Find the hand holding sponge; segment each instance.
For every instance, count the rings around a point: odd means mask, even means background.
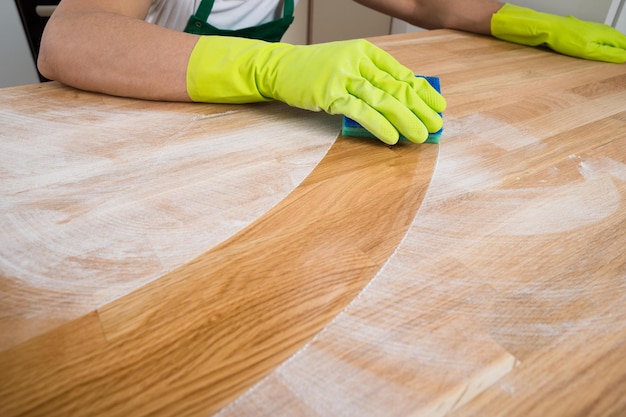
[[[346,136],[365,137],[369,138],[374,137],[370,132],[358,123],[348,117],[344,116],[342,123],[342,134]],[[439,92],[441,92],[441,85],[439,77],[433,76],[424,76],[418,75],[417,77],[425,79],[429,84]],[[439,143],[444,129],[442,128],[435,132],[429,132],[428,136],[425,142],[437,144]],[[406,138],[401,135],[401,140],[406,140]]]
[[[213,36],[201,36],[191,54],[187,71],[187,88],[189,97],[194,101],[240,103],[277,99],[292,106],[314,111],[325,111],[330,114],[342,114],[356,121],[385,143],[394,145],[401,135],[415,142],[424,142],[430,133],[441,129],[443,122],[440,114],[446,107],[445,99],[424,78],[416,78],[412,71],[402,65],[386,52],[365,40],[344,41],[302,46],[231,37]]]

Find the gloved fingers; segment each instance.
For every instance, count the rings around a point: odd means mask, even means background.
[[[441,129],[443,125],[443,121],[439,113],[445,109],[445,100],[424,78],[419,78],[407,83],[394,80],[377,84],[374,86],[388,94],[400,103],[397,104],[405,107],[418,117],[425,126],[428,132],[435,132]]]
[[[380,75],[381,71],[363,68],[364,78],[355,81],[347,86],[349,92],[369,104],[383,114],[401,133],[412,141],[421,142],[426,139],[428,132],[437,132],[443,125],[443,121],[437,110],[433,110],[429,102],[434,103],[438,110],[445,108],[445,100],[425,79],[412,77],[409,82],[399,81],[388,74]],[[419,119],[418,126],[414,123]]]
[[[600,23],[583,21],[571,16],[564,18],[567,23],[568,27],[571,32],[571,36],[560,36],[555,42],[557,46],[556,50],[571,55],[593,60],[610,62],[615,63],[622,63],[626,62],[626,36],[619,31],[610,26]]]
[[[414,91],[420,99],[436,112],[440,113],[444,111],[446,107],[446,100],[425,78],[421,77],[414,77],[411,81],[412,86]]]
[[[609,40],[606,43],[609,45],[626,51],[626,34],[623,33],[614,28],[610,28],[611,35]]]
[[[434,127],[433,132],[439,130],[442,124],[441,117],[424,103],[420,109],[423,113],[416,113],[401,100],[384,90],[371,85],[367,80],[361,80],[348,87],[348,92],[364,102],[375,110],[391,123],[396,130],[412,142],[421,143],[427,139],[428,135],[428,130],[427,123]]]
[[[416,77],[411,74],[410,78],[398,79],[392,74],[388,73],[374,65],[362,64],[359,69],[361,77],[367,80],[372,84],[380,89],[389,93],[418,113],[424,112],[423,108],[423,104],[425,104],[436,113],[444,112],[446,106],[446,102],[442,95],[423,77]]]
[[[616,63],[626,63],[626,35],[615,29],[609,26],[604,25],[604,36],[596,41],[598,54],[598,58],[594,58],[594,59]]]
[[[399,139],[399,133],[392,123],[388,120],[379,112],[363,101],[350,95],[344,97],[335,101],[329,110],[330,114],[342,114],[354,120],[383,142],[389,145],[393,145],[397,143]]]
[[[572,16],[565,17],[565,19],[572,23],[570,29],[583,37],[601,44],[622,49],[626,49],[626,35],[607,24],[595,22],[580,20]]]
[[[626,63],[626,49],[621,49],[621,48],[608,45],[598,44],[594,48],[590,48],[584,58],[600,61],[615,63],[619,64]]]
[[[443,112],[446,106],[446,102],[442,95],[435,89],[422,77],[415,77],[412,71],[400,63],[390,54],[370,43],[370,47],[368,52],[371,64],[365,63],[360,66],[360,70],[363,76],[375,85],[379,86],[386,91],[392,91],[393,87],[382,87],[383,83],[388,85],[393,83],[393,79],[399,83],[408,83],[420,99],[437,112]],[[410,97],[415,98],[415,94],[406,94],[405,96],[408,100]]]
[[[374,67],[386,74],[390,75],[397,80],[409,82],[415,77],[412,71],[397,61],[392,55],[380,48],[368,42],[366,46],[367,51],[367,55]]]

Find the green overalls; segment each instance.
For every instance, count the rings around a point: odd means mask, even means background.
[[[238,37],[257,39],[273,42],[278,42],[287,30],[294,19],[294,0],[284,0],[284,8],[283,17],[260,25],[251,27],[234,30],[230,30],[217,28],[209,24],[207,20],[214,4],[214,0],[202,0],[195,14],[191,16],[185,29],[185,32],[200,35],[216,35]]]

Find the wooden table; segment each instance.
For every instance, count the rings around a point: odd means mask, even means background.
[[[550,52],[452,31],[437,31],[373,39],[417,73],[440,76],[447,106],[442,144],[386,146],[378,141],[341,137],[339,117],[293,109],[279,103],[238,106],[147,102],[81,92],[52,83],[0,90],[0,233],[0,416],[407,416],[618,416],[626,413],[626,66],[573,59]]]

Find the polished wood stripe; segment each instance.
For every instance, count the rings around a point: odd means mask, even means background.
[[[77,329],[86,317],[8,351],[0,357],[0,367],[7,377],[0,391],[5,392],[8,416],[25,409],[32,415],[64,415],[75,406],[84,415],[145,415],[158,411],[165,414],[198,415],[217,410],[294,353],[352,300],[388,258],[406,231],[425,194],[438,152],[437,146],[417,147],[405,144],[389,148],[377,142],[343,138],[335,143],[325,158],[299,187],[282,202],[248,228],[204,255],[134,292],[98,310],[102,333],[97,346],[91,345]],[[78,353],[66,352],[59,361],[43,364],[29,354],[40,346],[56,345],[60,343],[86,347]],[[23,369],[37,370],[37,377],[27,377]],[[91,393],[100,392],[98,401],[93,401]],[[189,392],[201,393],[190,398]]]
[[[231,196],[225,186],[216,190],[224,199],[220,210],[205,216],[244,218],[250,205],[237,206],[230,197],[251,195],[263,199],[263,184],[313,166],[311,173],[282,187],[279,199],[190,260],[181,263],[160,253],[159,261],[168,260],[169,270],[84,312],[46,325],[44,316],[33,317],[37,332],[27,330],[0,354],[0,415],[27,415],[328,416],[489,415],[614,416],[626,409],[624,357],[626,308],[626,66],[568,58],[543,49],[528,48],[485,37],[450,31],[435,31],[373,39],[417,73],[440,76],[449,107],[444,114],[445,131],[440,146],[404,144],[390,148],[375,141],[323,136],[338,131],[337,117],[289,110],[277,103],[260,106],[173,106],[129,100],[123,103],[141,119],[151,111],[188,121],[176,140],[191,144],[208,132],[222,151],[233,128],[244,137],[232,122],[250,113],[250,132],[275,130],[282,122],[306,124],[301,139],[277,159],[275,178],[265,173],[253,182],[240,182]],[[54,95],[41,88],[25,87],[1,95],[27,94],[41,97],[39,112],[76,99],[74,111],[84,115],[80,101],[97,99],[114,108],[121,106],[117,98],[79,93],[57,86]],[[265,158],[246,152],[251,142],[235,142],[236,152],[214,154],[226,173],[223,185]],[[40,304],[6,276],[1,280],[3,317],[19,316]],[[161,206],[169,219],[202,216],[198,198],[185,192],[176,195],[185,204]],[[157,127],[125,126],[140,138],[143,129],[172,139],[172,128],[165,121]],[[166,190],[180,165],[169,161],[160,172]],[[39,292],[48,312],[59,294],[53,287]],[[198,171],[190,160],[182,164],[200,177],[211,166],[205,159]],[[291,139],[264,151],[274,155],[292,143]],[[1,329],[28,328],[28,319]],[[23,114],[12,125],[29,130]],[[308,137],[315,138],[314,150],[303,145]],[[240,153],[249,159],[239,165],[235,157]],[[31,216],[28,224],[40,224],[41,217]],[[27,106],[19,99],[10,106]],[[189,122],[190,115],[205,122]],[[47,127],[58,127],[53,117]]]

